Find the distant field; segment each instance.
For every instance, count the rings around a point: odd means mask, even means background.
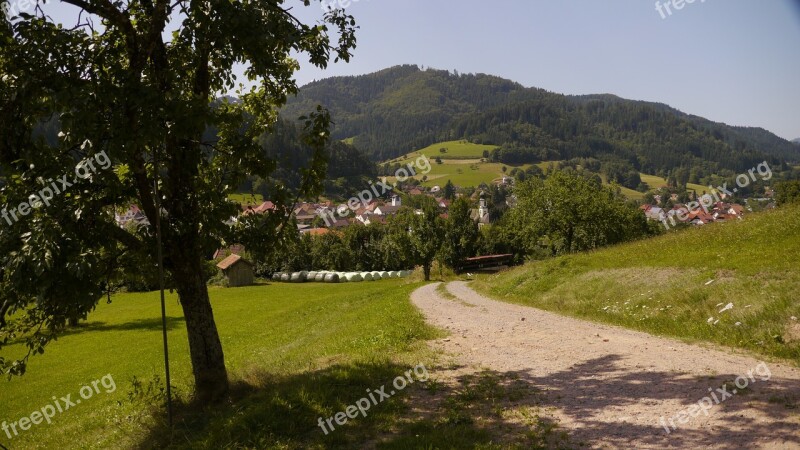
[[[516,167],[524,170],[532,166],[531,164],[513,165],[498,163],[481,162],[485,150],[491,151],[498,146],[475,144],[462,140],[437,143],[394,159],[388,162],[405,164],[412,163],[423,154],[431,160],[431,169],[422,185],[427,187],[438,186],[444,186],[448,180],[460,187],[475,187],[483,183],[488,184],[504,175],[503,166],[507,168],[506,174]],[[545,170],[549,162],[536,164]],[[435,157],[441,157],[442,164],[435,164]],[[448,148],[446,153],[439,152],[441,148]],[[422,182],[422,175],[414,177]],[[393,181],[393,177],[388,177],[389,180]]]
[[[568,315],[683,339],[709,342],[746,349],[765,355],[789,359],[800,365],[800,305],[796,298],[800,287],[800,272],[795,259],[787,256],[800,254],[800,205],[746,216],[743,221],[710,224],[628,244],[531,263],[496,275],[483,277],[474,283],[479,290],[497,299],[536,307]]]
[[[657,189],[663,186],[668,185],[666,179],[657,176],[640,173],[641,180],[646,183],[647,183],[650,189]],[[695,190],[698,194],[702,194],[703,192],[709,190],[707,186],[691,183],[687,183],[687,190]]]
[[[531,164],[516,166],[499,163],[480,162],[484,151],[491,151],[498,146],[475,144],[464,140],[437,143],[424,148],[404,155],[389,161],[391,163],[399,163],[403,164],[415,161],[419,156],[424,155],[431,159],[432,169],[422,184],[427,187],[442,186],[449,180],[459,187],[474,187],[484,183],[488,184],[504,175],[502,171],[503,166],[507,167],[507,174],[514,166],[526,170]],[[667,184],[665,179],[657,176],[641,173],[641,179],[652,189],[656,189]],[[620,186],[621,191],[628,199],[639,200],[643,199],[645,194],[632,189]],[[686,188],[702,193],[707,190],[705,186],[689,183]],[[535,164],[546,171],[549,165],[559,161],[547,161]],[[442,164],[435,164],[434,159],[437,157],[442,158]],[[441,148],[446,148],[447,152],[441,153]],[[420,176],[415,178],[422,180]]]
[[[641,192],[622,186],[619,186],[622,194],[629,199],[634,200],[639,200],[643,199],[645,194]]]
[[[262,195],[258,194],[253,195],[251,194],[238,193],[236,194],[231,194],[227,197],[232,200],[240,204],[249,205],[258,205],[264,202]]]
[[[463,187],[477,186],[483,183],[489,184],[494,180],[503,177],[502,167],[506,166],[509,173],[513,167],[517,167],[524,170],[531,166],[530,164],[517,166],[513,166],[497,163],[488,163],[460,164],[453,161],[449,161],[443,160],[443,164],[432,163],[432,168],[427,180],[421,184],[430,187],[436,185],[443,186],[449,178],[455,185]]]
[[[474,144],[464,140],[457,141],[449,141],[437,143],[417,151],[412,152],[391,161],[392,162],[400,162],[412,159],[424,154],[426,156],[432,159],[438,157],[442,159],[478,159],[483,158],[483,151],[491,151],[497,148],[497,146],[491,145]],[[439,150],[443,148],[448,149],[444,154]]]

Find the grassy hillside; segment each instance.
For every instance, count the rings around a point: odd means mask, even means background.
[[[393,160],[390,162],[399,162],[424,155],[431,159],[438,157],[444,160],[451,159],[479,159],[483,158],[483,152],[486,151],[490,152],[498,146],[471,143],[465,140],[459,140],[457,141],[448,141],[436,143],[417,151],[409,153]],[[446,152],[442,152],[441,149],[446,149]]]
[[[442,186],[449,180],[459,187],[475,187],[483,183],[489,184],[505,175],[501,168],[506,167],[508,173],[512,168],[517,167],[523,170],[529,168],[531,164],[514,165],[497,163],[481,162],[484,151],[492,151],[497,146],[476,144],[463,140],[440,142],[421,149],[403,155],[387,162],[402,164],[411,163],[424,154],[431,162],[431,169],[422,185],[429,187],[437,185]],[[542,169],[546,168],[548,161],[538,164]],[[441,158],[443,164],[438,164],[434,161],[436,157]],[[446,148],[447,152],[440,152],[441,148]],[[422,175],[414,177],[422,181]]]
[[[747,349],[765,355],[791,359],[800,364],[800,271],[797,260],[800,255],[800,205],[748,216],[741,222],[717,223],[611,248],[531,263],[497,275],[482,278],[474,283],[477,289],[497,299],[528,305],[573,316],[690,340],[709,341],[728,346]],[[733,307],[721,312],[730,302]]]
[[[449,178],[455,185],[462,187],[475,187],[482,183],[490,183],[504,175],[502,167],[506,167],[508,172],[515,167],[522,169],[528,168],[531,164],[515,165],[498,163],[480,162],[484,151],[493,151],[498,146],[477,144],[462,140],[440,142],[403,155],[387,162],[405,164],[413,161],[420,156],[424,155],[431,160],[432,168],[426,179],[422,184],[428,188],[436,185],[443,186]],[[667,184],[666,179],[656,176],[642,173],[640,178],[654,190]],[[620,187],[623,194],[631,200],[640,200],[644,198],[644,193],[624,187]],[[704,186],[688,183],[687,188],[701,193],[708,189]],[[547,161],[536,164],[544,171],[551,162]],[[437,156],[442,160],[442,164],[433,163]],[[444,147],[447,151],[441,152]],[[421,175],[415,178],[421,179]]]
[[[640,176],[642,181],[648,184],[651,190],[657,189],[663,186],[667,186],[667,180],[663,178],[658,176],[641,173]],[[708,187],[701,185],[693,183],[687,183],[687,189],[691,191],[691,190],[695,190],[698,194],[702,194],[703,192],[708,191]]]

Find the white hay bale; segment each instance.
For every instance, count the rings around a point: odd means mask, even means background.
[[[337,283],[341,280],[340,279],[339,275],[335,273],[326,273],[324,277],[324,281],[327,283]]]
[[[359,282],[363,281],[363,277],[358,273],[348,273],[346,276],[348,282]]]

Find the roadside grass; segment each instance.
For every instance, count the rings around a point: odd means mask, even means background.
[[[494,275],[481,277],[473,283],[475,289],[497,299],[536,307],[568,315],[692,341],[705,341],[749,350],[762,355],[787,359],[800,365],[800,301],[800,270],[797,265],[800,254],[800,204],[762,213],[748,215],[743,221],[712,224],[670,233],[658,237],[594,251],[535,262]]]

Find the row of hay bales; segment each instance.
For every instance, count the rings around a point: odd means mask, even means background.
[[[413,272],[406,269],[402,271],[383,271],[361,272],[338,272],[320,271],[280,272],[275,273],[271,276],[272,281],[293,282],[297,283],[308,282],[324,282],[331,283],[350,282],[373,281],[392,278],[405,278]]]

